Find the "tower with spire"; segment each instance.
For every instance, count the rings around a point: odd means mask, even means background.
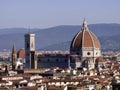
[[[13,44],[12,53],[12,57],[11,55],[12,59],[12,70],[15,70],[16,68],[17,56],[17,54],[15,44]]]

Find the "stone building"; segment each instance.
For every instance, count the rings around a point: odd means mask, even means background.
[[[81,31],[78,32],[73,39],[70,46],[70,55],[68,52],[68,56],[65,54],[61,54],[61,56],[58,52],[58,54],[53,54],[51,53],[47,54],[43,54],[39,55],[39,54],[35,52],[35,34],[31,33],[29,33],[25,34],[25,53],[26,65],[25,63],[26,68],[32,68],[30,69],[37,68],[48,68],[55,67],[66,68],[70,67],[75,68],[81,68],[79,67],[90,69],[95,69],[96,67],[100,67],[99,63],[100,64],[105,63],[103,62],[99,62],[99,57],[101,57],[101,48],[100,43],[97,37],[88,29],[87,22],[84,20]]]
[[[81,31],[78,32],[73,39],[70,47],[71,61],[70,63],[72,68],[77,68],[81,67],[89,69],[94,69],[95,67],[95,60],[100,57],[101,57],[101,48],[98,38],[88,29],[87,22],[84,20]]]
[[[68,68],[69,66],[68,62],[69,58],[69,54],[65,53],[67,54],[59,53],[43,53],[45,54],[38,55],[38,68],[51,68],[55,67],[64,68]]]
[[[25,59],[26,63],[25,64],[25,68],[29,68],[28,69],[32,68],[33,69],[37,67],[36,65],[38,65],[34,62],[35,60],[35,34],[31,33],[27,33],[26,35],[25,33]]]

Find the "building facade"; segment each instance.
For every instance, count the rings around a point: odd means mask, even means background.
[[[68,63],[69,59],[69,54],[65,53],[67,54],[59,53],[44,53],[39,55],[38,56],[38,68],[52,68],[56,67],[63,68],[68,68],[69,66],[69,61]]]

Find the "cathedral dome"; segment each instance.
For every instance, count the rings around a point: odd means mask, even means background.
[[[84,48],[88,49],[89,48],[90,49],[91,48],[95,49],[93,48],[98,49],[102,48],[100,46],[100,45],[99,41],[95,35],[90,31],[89,30],[87,26],[87,22],[84,20],[82,28],[82,30],[76,34],[72,41],[70,48],[70,52],[73,52],[80,53],[78,52]]]
[[[20,49],[17,53],[17,57],[20,58],[24,59],[25,57],[25,49],[21,48],[23,49]]]

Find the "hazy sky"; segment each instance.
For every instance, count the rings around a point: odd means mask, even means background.
[[[84,17],[85,19],[86,17],[88,24],[103,23],[119,23],[120,25],[120,0],[0,0],[0,28],[20,27],[22,27],[29,28],[27,27],[36,28],[45,28],[60,25],[81,25],[83,21]]]

